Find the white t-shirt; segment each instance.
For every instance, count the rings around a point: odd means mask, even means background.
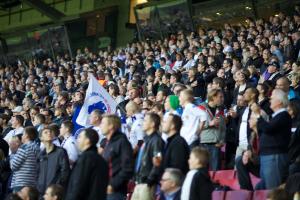
[[[248,119],[249,111],[249,107],[246,107],[243,113],[241,122],[239,132],[239,146],[246,146],[248,145],[247,132]]]
[[[197,132],[199,128],[200,124],[200,122],[202,122],[206,121],[206,112],[200,109],[195,105],[191,103],[190,103],[186,105],[183,111],[182,116],[183,125],[181,129],[180,135],[184,138],[189,145],[191,144],[198,139],[198,134]]]
[[[141,113],[137,113],[131,117],[129,117],[126,119],[126,123],[127,127],[126,135],[133,148],[137,145],[139,140],[143,140],[145,135],[145,134],[142,128],[144,117],[145,116]]]
[[[10,140],[10,139],[15,136],[22,134],[23,134],[24,128],[22,127],[18,127],[20,128],[14,129],[9,132],[8,133],[4,138],[4,139],[8,144]]]
[[[74,137],[75,136],[70,136],[66,138],[65,138],[61,144],[61,148],[62,146],[67,152],[69,159],[70,160],[73,162],[74,162],[78,159],[78,155],[79,153],[78,149],[76,145],[76,141]]]

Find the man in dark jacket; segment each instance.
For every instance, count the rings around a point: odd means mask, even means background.
[[[182,173],[185,174],[188,172],[188,164],[189,152],[190,150],[188,145],[184,138],[183,139],[180,135],[180,130],[182,126],[182,121],[180,117],[176,115],[172,114],[170,114],[164,121],[162,126],[163,132],[167,133],[168,135],[167,143],[163,160],[163,167],[164,169],[169,168],[175,168],[181,170]]]
[[[162,156],[164,145],[164,143],[161,137],[158,133],[158,131],[160,124],[160,118],[157,114],[153,113],[146,113],[143,124],[143,129],[146,135],[144,139],[144,143],[141,148],[138,155],[136,166],[136,179],[138,183],[145,183],[149,186],[153,186],[159,183],[160,177],[162,173]]]
[[[133,151],[131,145],[128,140],[125,134],[119,132],[121,126],[121,122],[119,117],[115,115],[104,115],[100,125],[102,133],[106,136],[107,141],[104,150],[103,155],[104,159],[108,162],[109,168],[109,183],[107,188],[107,192],[108,198],[106,199],[113,200],[117,200],[126,198],[127,189],[127,185],[133,174],[133,167],[134,169],[133,160]]]
[[[264,120],[261,116],[260,108],[255,104],[252,106],[252,110],[255,114],[257,119],[257,127],[259,139],[260,164],[261,162],[260,172],[262,180],[259,189],[272,189],[279,186],[283,182],[286,175],[288,171],[288,148],[291,136],[291,132],[292,122],[291,118],[286,109],[288,103],[288,99],[287,95],[283,90],[279,89],[275,89],[272,93],[270,100],[270,107],[274,112],[270,121],[268,122]]]
[[[84,129],[79,136],[78,141],[78,148],[82,153],[75,164],[69,181],[68,188],[66,194],[66,200],[106,200],[106,191],[108,183],[108,174],[109,176],[108,166],[104,159],[97,153],[97,149],[96,145],[99,139],[98,133],[92,129]]]
[[[67,183],[70,172],[68,157],[66,151],[62,148],[55,146],[52,141],[53,141],[55,137],[53,131],[48,128],[44,128],[41,134],[40,140],[44,144],[45,148],[44,150],[40,152],[38,159],[38,182],[37,186],[40,194],[44,194],[47,187],[52,184],[59,184],[65,187],[67,186]]]
[[[164,143],[161,137],[158,133],[158,130],[160,126],[160,117],[155,113],[150,112],[145,115],[143,125],[143,130],[145,133],[144,142],[139,150],[138,155],[136,160],[135,171],[135,179],[138,184],[136,186],[131,199],[139,199],[143,198],[148,199],[153,199],[155,195],[155,189],[157,184],[158,184],[163,171],[163,167],[162,163]]]

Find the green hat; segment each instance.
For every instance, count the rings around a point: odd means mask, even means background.
[[[174,95],[170,95],[169,97],[170,107],[175,110],[179,107],[179,100],[178,96]]]

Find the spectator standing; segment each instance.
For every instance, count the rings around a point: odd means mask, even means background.
[[[192,103],[194,99],[193,96],[193,91],[187,89],[182,91],[181,90],[179,98],[180,104],[183,108],[182,118],[183,124],[182,128],[181,129],[180,134],[186,141],[190,147],[191,150],[195,146],[199,145],[199,135],[202,127],[203,127],[205,120],[206,114]]]
[[[209,151],[210,155],[210,166],[212,170],[216,170],[220,169],[220,155],[221,151],[220,148],[224,145],[226,128],[225,124],[224,115],[219,108],[223,104],[224,98],[222,90],[216,89],[212,89],[207,96],[208,103],[202,103],[199,107],[205,114],[205,123],[201,131],[200,137],[200,141],[201,145]]]
[[[162,126],[162,130],[168,135],[167,142],[165,150],[165,154],[163,160],[163,165],[164,169],[168,168],[172,168],[179,169],[185,175],[188,171],[188,167],[189,147],[185,140],[180,135],[180,130],[182,126],[182,122],[181,118],[177,115],[171,114],[170,113],[168,117],[164,119]]]
[[[260,156],[260,172],[262,180],[260,187],[267,189],[271,189],[278,186],[283,182],[288,170],[288,146],[290,141],[291,135],[292,120],[286,109],[288,103],[287,94],[283,90],[279,89],[274,89],[270,100],[271,104],[270,107],[274,112],[270,121],[268,122],[261,117],[261,113],[260,109],[256,104],[252,105],[252,110],[255,114],[257,119],[257,126],[259,138]]]
[[[133,200],[135,195],[136,191],[138,191],[140,187],[145,188],[145,184],[148,186],[150,191],[149,194],[154,196],[155,187],[159,182],[161,175],[163,171],[162,165],[163,153],[164,143],[161,137],[158,132],[160,125],[160,118],[157,114],[153,113],[146,113],[143,124],[143,129],[146,135],[142,146],[138,154],[135,171],[136,171],[136,181],[141,185],[137,185],[135,191],[133,195]]]
[[[134,169],[133,156],[133,151],[131,146],[125,135],[119,131],[121,127],[121,122],[119,117],[115,115],[104,115],[102,119],[101,126],[101,130],[107,139],[106,145],[104,149],[103,155],[104,159],[108,162],[109,170],[109,183],[107,189],[107,200],[119,200],[124,199],[127,193],[127,185],[133,174]]]
[[[63,140],[61,144],[61,147],[65,149],[67,152],[69,160],[70,166],[74,166],[73,165],[76,161],[78,158],[78,150],[76,145],[76,141],[74,137],[73,135],[72,137],[73,125],[71,121],[64,121],[61,126],[60,130],[60,134],[63,138]]]
[[[35,128],[33,127],[26,127],[22,136],[22,142],[23,144],[19,147],[17,151],[10,159],[10,166],[13,173],[12,181],[11,186],[15,192],[16,192],[20,191],[23,187],[27,186],[31,186],[35,187],[37,183],[37,160],[38,152],[39,150],[37,145],[34,141],[36,138],[38,134]]]
[[[78,148],[82,153],[73,168],[70,178],[66,194],[66,200],[106,200],[106,191],[108,183],[109,170],[106,161],[97,152],[96,145],[99,139],[98,133],[94,130],[89,128],[83,130],[78,139]]]
[[[67,153],[64,149],[53,144],[53,140],[56,138],[52,130],[48,128],[44,128],[41,133],[40,140],[44,145],[45,149],[40,152],[38,159],[38,189],[41,195],[43,194],[48,186],[52,184],[59,184],[66,187],[70,172],[69,161]]]
[[[12,126],[14,129],[9,132],[8,133],[4,138],[8,143],[11,137],[23,134],[24,129],[23,127],[24,119],[21,115],[17,115],[12,117],[12,121],[11,122]]]

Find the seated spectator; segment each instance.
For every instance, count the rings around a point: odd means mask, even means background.
[[[181,192],[181,199],[197,200],[201,199],[206,200],[210,200],[213,189],[213,185],[210,179],[210,177],[208,173],[209,153],[208,151],[202,148],[196,147],[191,151],[191,152],[189,160],[189,166],[190,170],[186,176],[186,177],[183,184]]]
[[[183,176],[180,170],[172,168],[167,168],[164,173],[160,181],[161,186],[160,187],[161,193],[159,197],[159,200],[180,200],[181,191],[181,187],[183,179]]]

